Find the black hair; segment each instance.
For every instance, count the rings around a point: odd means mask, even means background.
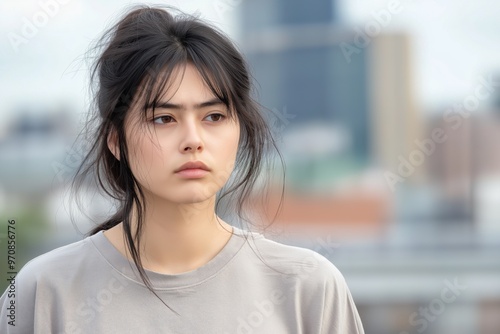
[[[265,175],[264,162],[273,163],[267,154],[274,148],[284,164],[269,124],[261,107],[252,97],[252,84],[247,64],[230,39],[216,28],[194,16],[181,13],[173,17],[174,9],[166,6],[150,6],[140,5],[128,10],[118,22],[108,29],[89,51],[97,54],[91,68],[90,85],[92,100],[89,116],[83,131],[89,142],[89,150],[77,170],[72,185],[74,192],[86,181],[88,176],[93,176],[97,186],[117,202],[117,210],[113,215],[93,228],[87,235],[92,235],[102,230],[107,230],[122,222],[127,246],[141,277],[148,289],[156,295],[142,265],[139,252],[145,208],[144,194],[129,165],[124,125],[133,101],[140,97],[144,104],[141,108],[146,118],[149,105],[155,105],[174,70],[189,63],[195,66],[214,95],[226,105],[231,117],[237,117],[240,125],[240,138],[234,170],[235,177],[230,185],[225,185],[218,194],[216,205],[217,212],[221,200],[228,195],[231,199],[230,204],[235,206],[234,211],[242,221],[250,222],[244,211],[244,206],[251,197],[259,177]],[[116,137],[120,159],[116,158],[108,147],[108,139],[113,133]],[[135,203],[137,210],[136,230],[132,232],[131,213]],[[267,192],[260,190],[258,197],[266,202]],[[284,190],[282,190],[279,206],[281,208]]]

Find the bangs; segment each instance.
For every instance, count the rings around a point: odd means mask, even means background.
[[[166,60],[158,62],[152,67],[148,67],[142,83],[139,85],[136,96],[136,101],[142,101],[142,107],[143,115],[146,119],[154,114],[154,111],[159,103],[168,101],[174,95],[177,90],[173,85],[175,79],[180,75],[182,80],[187,64],[193,64],[200,74],[203,80],[214,96],[220,100],[228,109],[229,117],[233,119],[236,118],[236,111],[234,107],[234,102],[235,98],[231,93],[230,77],[220,64],[208,61],[205,59],[197,58],[193,59],[187,56],[177,55]],[[168,92],[169,96],[165,96]]]

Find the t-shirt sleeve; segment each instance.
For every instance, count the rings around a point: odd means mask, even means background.
[[[9,275],[8,280],[9,284],[0,298],[0,334],[35,333],[34,327],[35,307],[36,283],[36,279],[30,261],[15,275]]]
[[[336,266],[323,256],[315,252],[315,258],[317,259],[318,271],[313,273],[308,289],[309,290],[306,310],[307,316],[307,328],[305,332],[309,333],[328,334],[364,334],[363,326],[351,294],[346,282],[343,276]]]

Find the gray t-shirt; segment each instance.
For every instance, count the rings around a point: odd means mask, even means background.
[[[325,334],[364,334],[358,313],[345,281],[338,269],[323,256],[309,249],[287,245],[268,239],[264,235],[234,227],[234,233],[221,251],[205,265],[188,272],[170,275],[146,271],[162,302],[144,286],[133,264],[118,251],[101,232],[77,242],[56,249],[32,259],[19,272],[15,280],[15,298],[6,290],[0,298],[0,333],[58,333],[175,333],[218,334],[280,333]]]

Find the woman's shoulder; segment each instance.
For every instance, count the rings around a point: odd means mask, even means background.
[[[14,329],[20,332],[33,332],[36,310],[39,306],[45,311],[50,307],[51,299],[68,293],[68,289],[77,277],[88,271],[84,264],[87,258],[94,258],[89,237],[61,246],[37,256],[26,263],[15,275],[11,276],[10,284],[0,297],[0,332],[8,333]],[[14,327],[7,319],[14,319],[18,319]],[[7,312],[15,312],[15,316],[8,318]],[[10,311],[7,307],[11,307]]]
[[[41,278],[48,278],[63,275],[73,268],[71,267],[81,266],[85,259],[93,252],[89,237],[84,238],[56,248],[39,255],[30,260],[21,268],[16,277],[19,282],[28,281],[36,281]]]
[[[312,249],[288,244],[278,241],[257,232],[252,232],[253,238],[252,238],[256,254],[267,264],[273,268],[283,272],[289,277],[299,278],[312,284],[328,284],[345,285],[345,280],[342,274],[335,264],[318,252]]]
[[[262,259],[274,269],[284,272],[286,275],[275,275],[266,269],[266,277],[276,277],[279,290],[284,293],[283,298],[296,301],[297,305],[296,309],[300,310],[300,318],[304,320],[304,326],[312,332],[333,333],[365,333],[349,288],[343,275],[334,263],[321,254],[314,250],[307,248],[285,244],[257,234],[254,240]]]

